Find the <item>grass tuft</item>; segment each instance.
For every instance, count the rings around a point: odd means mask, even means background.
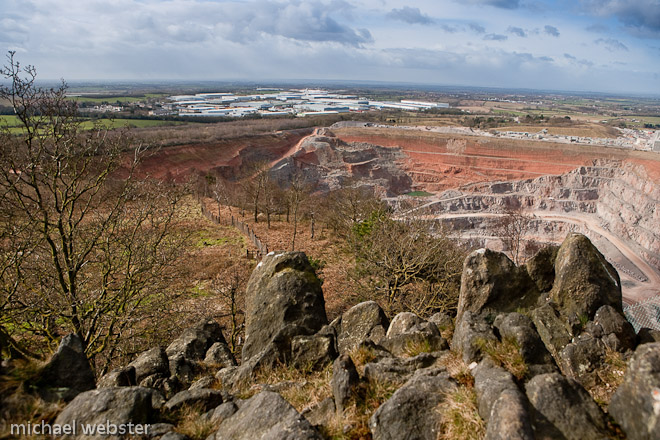
[[[456,391],[449,393],[437,408],[440,415],[438,440],[452,440],[456,439],[469,440],[482,440],[486,431],[486,424],[481,418],[478,413],[476,393],[473,388],[460,386]]]

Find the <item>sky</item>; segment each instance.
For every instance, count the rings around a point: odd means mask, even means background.
[[[467,86],[647,94],[660,95],[660,0],[431,0],[425,1],[353,0],[256,0],[234,1],[210,0],[0,0],[0,49],[16,51],[17,60],[36,67],[40,79],[91,80],[219,80],[273,81],[284,80],[330,80],[396,82],[450,86]]]

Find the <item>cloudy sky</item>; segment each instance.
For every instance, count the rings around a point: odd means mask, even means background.
[[[48,79],[215,80],[274,80],[287,79],[384,81],[432,84],[660,94],[660,0],[430,0],[426,1],[352,0],[22,0],[0,0],[0,48],[16,51],[20,62],[36,65],[40,78]]]

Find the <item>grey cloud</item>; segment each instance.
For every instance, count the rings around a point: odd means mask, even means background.
[[[549,35],[554,37],[558,37],[560,36],[560,32],[559,31],[556,27],[550,25],[546,25],[545,27],[544,25],[544,32]]]
[[[570,60],[576,60],[578,59],[574,56],[567,53],[564,53],[564,57]]]
[[[591,14],[606,17],[614,16],[624,25],[628,32],[639,37],[660,39],[660,3],[656,0],[581,0],[584,9]]]
[[[393,9],[385,16],[390,19],[399,20],[411,24],[419,24],[428,25],[433,23],[435,21],[427,15],[422,13],[419,8],[415,8],[407,6],[402,7],[404,8],[398,9]]]
[[[457,2],[462,3],[466,3],[486,5],[504,9],[516,9],[520,7],[520,0],[456,0]]]
[[[606,39],[601,38],[593,42],[597,44],[601,45],[611,52],[618,51],[630,51],[626,45],[615,39],[610,38]]]
[[[523,38],[527,37],[527,33],[524,29],[517,27],[510,27],[507,29],[507,33],[508,32]]]
[[[594,24],[585,28],[587,31],[595,33],[606,33],[610,30],[608,26],[601,24]]]
[[[470,23],[469,26],[470,29],[479,34],[481,34],[485,33],[485,28],[482,26],[475,23]]]
[[[508,39],[509,38],[505,35],[497,34],[488,34],[483,37],[484,40],[497,41],[504,41]]]

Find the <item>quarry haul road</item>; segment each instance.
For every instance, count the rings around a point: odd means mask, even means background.
[[[660,273],[652,267],[642,258],[623,240],[598,224],[594,219],[584,215],[571,215],[536,211],[532,214],[537,218],[550,221],[572,223],[581,225],[605,238],[647,278],[646,283],[635,280],[626,274],[618,271],[621,278],[633,282],[633,287],[622,288],[624,303],[632,304],[654,296],[660,295]],[[428,219],[437,219],[470,218],[488,217],[493,218],[505,216],[507,214],[489,213],[464,213],[460,214],[446,214],[426,215],[421,217]]]

